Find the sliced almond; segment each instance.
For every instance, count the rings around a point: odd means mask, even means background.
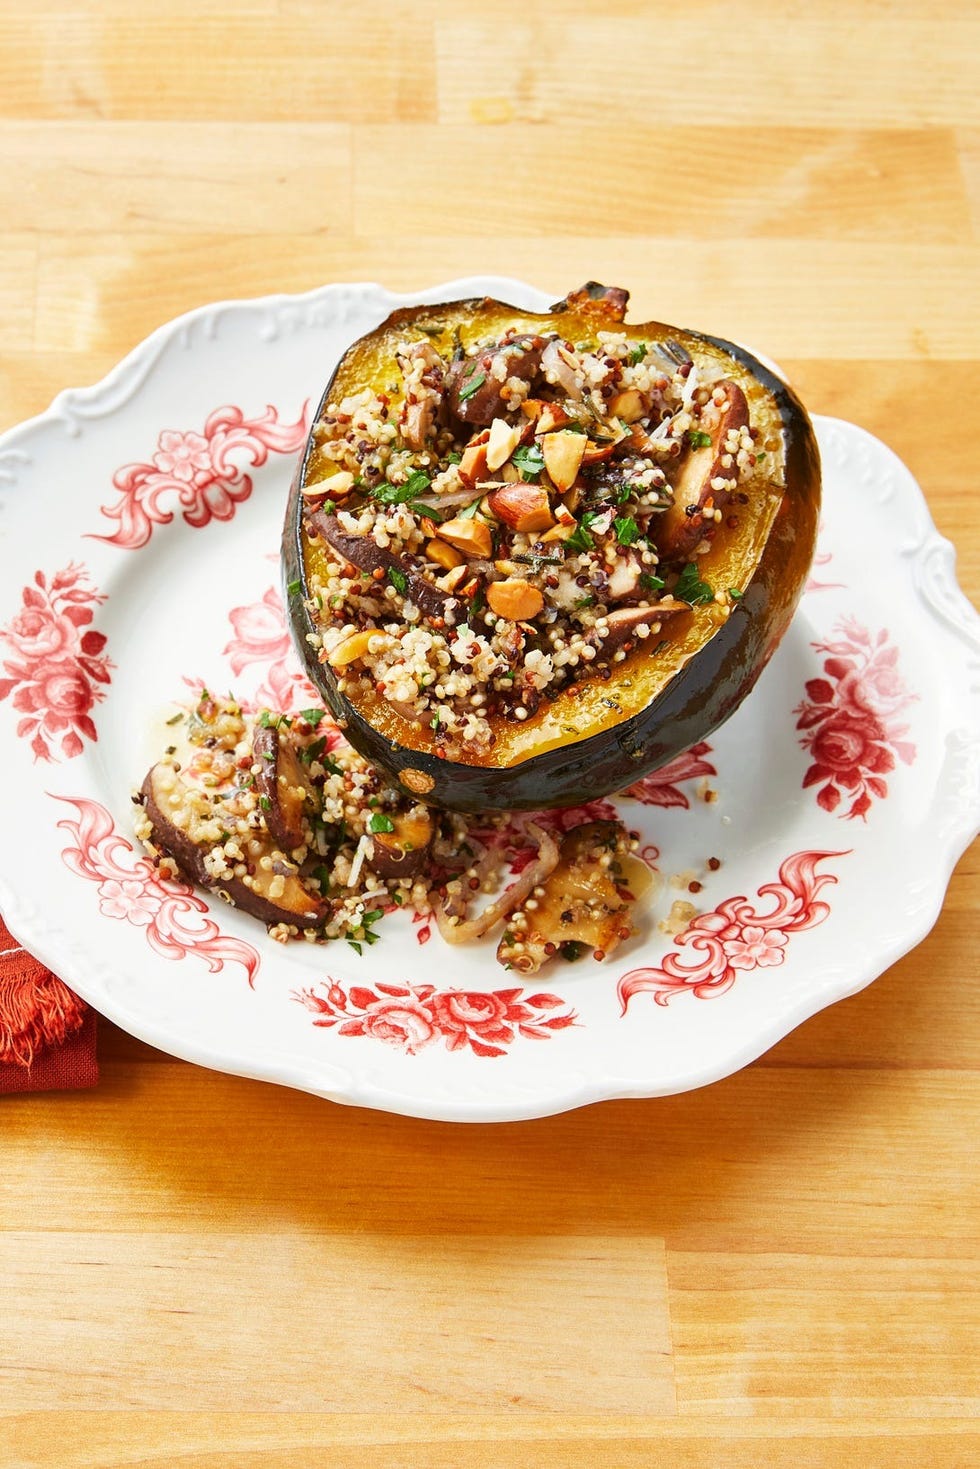
[[[574,533],[575,523],[573,519],[570,524],[563,524],[559,523],[540,537],[541,543],[547,543],[558,542],[566,540]]]
[[[428,558],[445,569],[450,570],[463,564],[465,559],[461,553],[447,542],[434,537],[426,543],[425,553]],[[434,532],[436,527],[432,526]]]
[[[318,499],[327,496],[337,499],[345,497],[353,487],[355,477],[348,471],[339,471],[328,478],[306,486],[302,493],[305,498]]]
[[[544,601],[542,593],[526,580],[519,578],[511,578],[504,581],[492,583],[487,590],[487,601],[492,611],[499,617],[512,621],[528,621],[537,616],[543,609]]]
[[[643,417],[645,408],[642,396],[637,389],[628,389],[616,394],[609,403],[609,412],[627,423],[632,423]]]
[[[490,529],[486,523],[474,517],[468,518],[456,518],[446,522],[438,528],[438,537],[447,542],[468,557],[489,559],[492,549],[492,541]]]
[[[567,431],[559,431],[545,434],[540,441],[546,469],[550,478],[557,488],[563,492],[571,487],[578,474],[588,442],[585,435]]]
[[[328,655],[327,662],[335,669],[342,668],[367,656],[372,638],[379,638],[382,644],[387,640],[387,636],[376,629],[365,629],[352,634],[336,646]]]
[[[508,424],[506,420],[498,417],[493,420],[490,427],[486,461],[488,470],[493,473],[502,467],[511,456],[520,441],[522,428]]]
[[[514,482],[492,492],[488,498],[488,507],[497,518],[520,533],[547,530],[554,524],[548,494],[544,486],[522,482]]]

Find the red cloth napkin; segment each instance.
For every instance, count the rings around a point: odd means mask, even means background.
[[[98,1082],[96,1051],[96,1014],[48,969],[19,945],[0,916],[0,1093],[86,1088]]]

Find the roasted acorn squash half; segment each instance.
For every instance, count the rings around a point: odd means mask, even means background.
[[[569,806],[624,788],[707,735],[739,707],[785,633],[804,586],[814,549],[820,502],[819,456],[810,420],[795,393],[766,366],[737,344],[657,323],[625,324],[626,291],[590,284],[541,315],[482,298],[399,310],[346,351],[324,393],[289,496],[282,543],[289,624],[305,669],[356,748],[401,786],[429,803],[463,811]]]

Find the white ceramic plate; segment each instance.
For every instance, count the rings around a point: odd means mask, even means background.
[[[544,1115],[608,1097],[664,1095],[708,1083],[748,1063],[809,1015],[860,989],[924,936],[938,916],[953,863],[975,832],[980,798],[980,621],[956,586],[952,548],[936,534],[919,488],[890,450],[842,421],[816,419],[825,473],[824,522],[812,581],[790,632],[752,697],[723,729],[619,806],[665,881],[638,934],[609,961],[556,966],[520,986],[494,962],[492,946],[452,951],[406,914],[384,919],[379,942],[359,959],[346,944],[277,946],[254,920],[155,875],[132,839],[132,792],[165,741],[170,701],[196,682],[298,709],[310,703],[282,627],[277,550],[286,491],[311,407],[344,347],[399,305],[489,293],[540,310],[549,299],[519,282],[479,277],[398,298],[373,285],[335,285],[306,295],[208,306],[158,330],[97,387],[62,393],[48,412],[0,439],[0,759],[5,778],[0,903],[13,933],[107,1017],[153,1044],[201,1064],[306,1089],[335,1100],[439,1119],[492,1121]],[[675,940],[658,928],[675,900],[695,903],[699,914]],[[694,893],[669,884],[682,871],[702,888]]]

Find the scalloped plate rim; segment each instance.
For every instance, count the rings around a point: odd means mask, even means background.
[[[184,1060],[233,1075],[287,1085],[337,1102],[439,1121],[516,1121],[548,1116],[606,1100],[643,1099],[675,1094],[711,1084],[744,1068],[814,1014],[860,992],[926,937],[940,917],[953,868],[980,828],[980,813],[963,805],[960,819],[944,826],[937,859],[941,866],[919,902],[903,910],[908,922],[889,944],[879,946],[843,978],[843,964],[832,995],[817,992],[795,997],[757,1027],[752,1037],[710,1068],[693,1067],[663,1088],[647,1077],[584,1078],[545,1099],[488,1104],[486,1094],[475,1098],[453,1096],[421,1102],[415,1094],[360,1082],[351,1071],[324,1061],[312,1072],[309,1063],[286,1049],[271,1055],[271,1066],[252,1065],[237,1055],[162,1034],[112,992],[94,995],[72,960],[68,933],[58,925],[35,926],[33,913],[0,873],[0,903],[11,932],[109,1019],[138,1038]],[[61,390],[45,410],[0,434],[0,491],[9,491],[2,458],[22,452],[34,436],[55,424],[68,426],[77,407],[95,404],[141,368],[133,392],[146,382],[166,345],[181,332],[227,312],[292,311],[316,306],[344,293],[377,295],[390,309],[467,294],[512,292],[558,299],[512,277],[475,275],[458,278],[413,292],[393,292],[376,282],[332,282],[298,294],[285,293],[204,303],[157,327],[96,383]],[[900,470],[903,493],[913,492],[924,531],[915,549],[919,555],[939,547],[949,559],[947,583],[963,613],[962,626],[953,626],[920,590],[920,601],[949,637],[957,636],[980,651],[980,619],[955,577],[956,547],[935,528],[924,492],[903,461],[882,440],[846,420],[814,415],[815,420],[862,436]],[[126,406],[128,395],[106,415]],[[948,756],[936,781],[941,783]]]

